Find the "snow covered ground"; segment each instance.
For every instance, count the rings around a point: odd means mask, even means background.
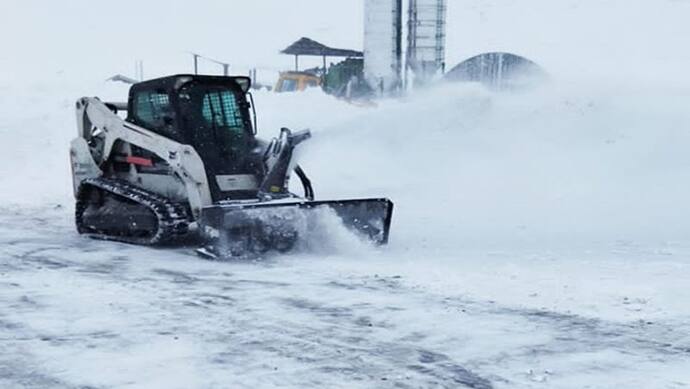
[[[690,386],[690,229],[690,126],[689,29],[690,4],[686,1],[450,1],[449,57],[460,59],[485,50],[505,50],[525,54],[546,66],[553,80],[537,90],[499,95],[473,85],[440,87],[397,101],[383,100],[375,107],[356,107],[314,92],[295,95],[256,94],[261,136],[273,136],[281,126],[312,129],[314,135],[299,155],[320,199],[386,195],[396,202],[391,244],[383,249],[370,249],[339,232],[311,241],[312,250],[254,261],[212,262],[196,258],[189,248],[155,249],[82,239],[74,232],[67,144],[75,133],[73,102],[83,94],[123,100],[127,89],[100,81],[118,70],[121,41],[110,40],[114,50],[106,56],[74,61],[80,43],[63,39],[82,28],[94,34],[95,24],[58,26],[76,18],[79,2],[52,10],[67,19],[51,18],[49,10],[9,0],[2,4],[20,15],[0,26],[3,38],[22,35],[11,29],[27,29],[19,21],[33,14],[41,27],[9,43],[14,53],[30,57],[44,39],[54,60],[42,74],[6,53],[0,59],[0,142],[4,161],[0,173],[0,388],[197,388],[272,387],[415,388],[422,387],[521,388],[681,388]],[[306,22],[305,31],[333,37],[334,45],[355,46],[340,19],[328,30],[321,21]],[[178,48],[210,34],[206,27],[165,43],[165,49]],[[281,6],[261,8],[264,25],[282,29]],[[158,51],[151,35],[137,48],[163,61],[170,52]],[[255,40],[281,46],[270,33],[267,27]],[[174,19],[184,14],[176,1],[163,16]],[[360,10],[333,3],[343,14],[358,17]],[[209,40],[203,48],[223,50],[218,41]],[[151,19],[150,34],[164,19]],[[209,12],[226,6],[208,1]],[[190,15],[200,18],[206,14],[200,6]],[[525,21],[511,19],[520,10]]]
[[[687,246],[671,254],[622,245],[609,250],[577,251],[496,252],[467,250],[431,255],[425,250],[392,249],[385,253],[298,254],[255,262],[220,263],[203,261],[180,251],[144,249],[76,237],[64,211],[47,208],[41,212],[4,210],[2,224],[2,312],[0,316],[0,387],[158,387],[162,388],[219,387],[421,387],[524,388],[643,387],[673,388],[686,386],[689,357],[687,304],[674,300],[673,291],[681,292],[688,275]],[[35,228],[17,228],[32,222]]]

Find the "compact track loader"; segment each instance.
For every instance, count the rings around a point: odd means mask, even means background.
[[[85,96],[76,102],[78,137],[71,142],[71,160],[76,201],[75,217],[78,232],[92,237],[146,245],[175,243],[191,233],[202,237],[206,253],[215,256],[234,256],[273,250],[283,252],[292,249],[300,238],[310,235],[314,218],[334,217],[355,233],[377,244],[385,244],[388,240],[393,204],[386,198],[316,201],[310,179],[292,157],[295,147],[310,137],[309,131],[294,132],[283,127],[277,137],[268,142],[256,138],[256,120],[249,78],[190,75],[176,75],[134,84],[130,89],[128,103],[109,103]],[[303,197],[289,192],[288,185],[292,173],[298,177],[304,190]]]

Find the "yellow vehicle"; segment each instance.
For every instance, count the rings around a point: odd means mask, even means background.
[[[276,93],[288,92],[303,91],[308,88],[317,87],[321,86],[322,80],[320,77],[308,72],[292,71],[285,72],[281,72],[278,80],[274,89]]]

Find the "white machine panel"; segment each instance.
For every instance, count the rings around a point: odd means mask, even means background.
[[[255,190],[258,189],[258,181],[255,175],[248,174],[243,174],[239,175],[217,175],[216,180],[219,188],[223,191]]]

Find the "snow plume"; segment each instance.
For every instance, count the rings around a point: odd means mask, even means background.
[[[690,160],[684,148],[690,141],[687,131],[690,115],[679,98],[688,95],[689,89],[596,84],[571,84],[555,81],[541,89],[523,93],[493,94],[475,85],[448,85],[399,101],[387,101],[359,118],[337,124],[316,133],[314,141],[304,153],[303,162],[322,196],[389,195],[396,203],[392,240],[397,245],[444,247],[503,244],[507,243],[548,245],[564,243],[627,240],[662,241],[688,239],[690,211],[687,207],[674,207],[690,195]]]
[[[281,207],[246,209],[227,209],[226,219],[234,220],[236,224],[228,226],[229,230],[224,232],[209,228],[207,233],[219,239],[213,252],[221,258],[245,260],[259,260],[275,256],[275,254],[290,252],[299,254],[330,255],[346,255],[357,256],[370,255],[373,244],[364,236],[346,226],[333,208],[326,206],[310,208],[302,208],[291,202],[287,202]]]
[[[282,126],[313,130],[314,138],[299,147],[300,162],[311,177],[318,199],[339,199],[355,197],[390,197],[396,204],[391,237],[393,245],[441,247],[502,245],[506,243],[547,245],[563,243],[626,240],[674,241],[688,239],[690,208],[671,205],[684,203],[690,193],[690,160],[685,149],[689,141],[690,114],[684,107],[690,97],[690,86],[681,82],[648,84],[560,78],[537,90],[504,94],[493,93],[473,84],[449,84],[398,100],[387,100],[366,108],[354,106],[315,91],[284,96],[261,91],[255,97],[259,111],[260,137],[271,137]],[[76,135],[72,102],[81,95],[102,95],[106,99],[123,100],[127,90],[115,90],[106,84],[73,85],[47,84],[31,85],[32,98],[9,99],[22,91],[10,87],[2,102],[9,112],[0,122],[0,139],[6,147],[0,178],[3,204],[71,205],[71,189],[68,156],[69,141]]]
[[[372,254],[373,247],[366,241],[364,237],[360,237],[357,233],[345,227],[335,211],[326,207],[321,207],[314,210],[310,218],[308,228],[304,230],[303,237],[298,246],[298,250],[304,253],[309,253],[317,255],[348,255],[354,257],[360,257]]]

